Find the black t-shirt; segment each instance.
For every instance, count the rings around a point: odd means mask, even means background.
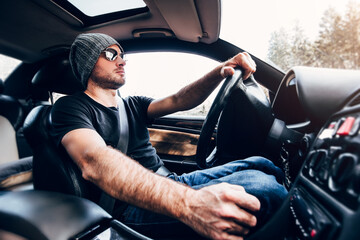
[[[120,132],[119,127],[119,113],[117,109],[112,107],[108,108],[95,101],[84,93],[79,93],[74,95],[62,97],[55,103],[51,111],[52,123],[52,128],[50,133],[58,147],[62,149],[61,140],[65,134],[75,129],[86,128],[95,130],[104,140],[106,144],[116,148],[117,146]],[[147,108],[153,99],[144,97],[127,97],[124,102],[129,124],[129,142],[127,155],[136,160],[142,165],[147,168],[155,171],[163,164],[150,142],[149,132],[147,126],[151,121],[147,116]]]

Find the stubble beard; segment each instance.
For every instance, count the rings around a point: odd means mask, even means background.
[[[96,85],[104,89],[111,89],[115,90],[119,88],[125,84],[125,77],[122,77],[118,75],[113,76],[115,75],[112,73],[102,74],[94,69],[94,70],[91,75],[91,78]]]

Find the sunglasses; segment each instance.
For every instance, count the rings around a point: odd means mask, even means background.
[[[111,48],[107,48],[101,52],[104,52],[105,54],[106,59],[110,61],[114,61],[116,60],[119,55],[121,59],[125,60],[124,57],[125,56],[123,52],[122,52],[119,54],[115,49]]]

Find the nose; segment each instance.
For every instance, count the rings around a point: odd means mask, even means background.
[[[116,60],[117,67],[118,66],[125,66],[126,64],[126,60],[122,59],[119,55]]]

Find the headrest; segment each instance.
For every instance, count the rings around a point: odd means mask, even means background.
[[[46,90],[52,92],[70,95],[80,91],[84,91],[85,90],[79,80],[76,79],[73,73],[67,55],[66,57],[62,57],[50,60],[42,67],[40,69],[32,79],[32,84],[36,87],[38,87]]]
[[[51,141],[51,140],[48,134],[48,126],[51,107],[50,105],[41,105],[34,108],[33,108],[27,116],[24,122],[23,127],[24,136],[29,143],[32,148],[36,148],[37,146],[41,144],[44,139],[47,141]]]

